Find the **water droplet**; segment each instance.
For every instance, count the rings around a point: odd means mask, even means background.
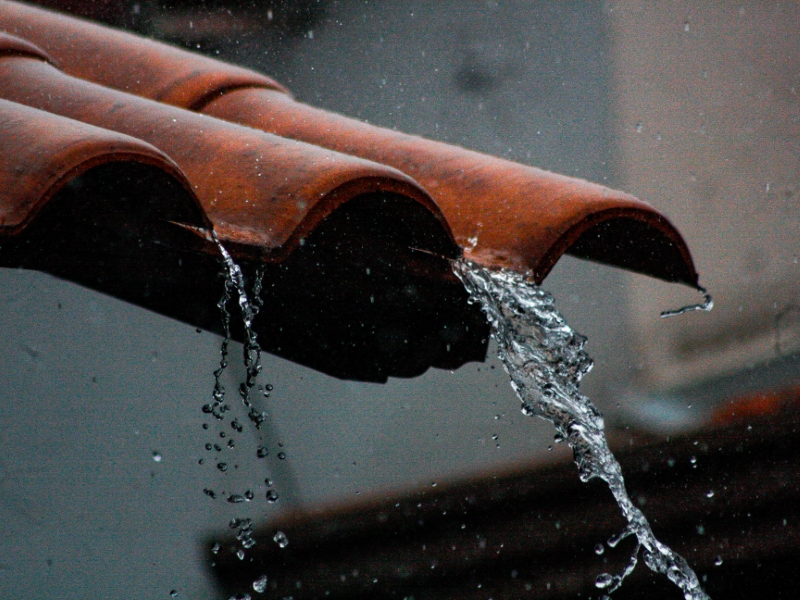
[[[258,458],[264,458],[269,455],[268,454],[268,450],[265,446],[261,445],[263,446],[259,446],[256,453]]]
[[[714,565],[716,566],[720,566],[723,564],[723,560],[721,556],[717,556],[714,561]]]
[[[286,456],[287,455],[283,452],[279,452],[277,456],[279,460],[285,460]]]
[[[254,493],[250,490],[246,490],[244,495],[246,500],[249,501],[253,499],[254,497]]]
[[[245,498],[242,496],[238,494],[232,494],[226,499],[230,503],[241,503],[245,502]]]
[[[594,550],[595,554],[599,556],[603,554],[604,552],[604,548],[603,544],[599,543],[595,545]]]
[[[698,535],[704,535],[705,533],[705,529],[703,525],[698,525],[696,528]]]
[[[162,460],[162,456],[159,452],[155,451],[153,451],[152,456],[153,461],[160,463]]]
[[[273,537],[273,541],[277,543],[280,548],[285,548],[289,542],[286,534],[281,531],[277,531]]]
[[[221,471],[223,472],[227,471],[228,465],[227,467],[227,463],[221,462],[217,464],[217,468]]]
[[[253,581],[252,586],[254,590],[259,593],[264,593],[266,589],[268,580],[266,575],[262,575],[262,576]]]
[[[690,458],[690,462],[693,466],[694,465],[697,463],[697,459],[695,456],[691,456]]]
[[[244,560],[245,556],[245,553],[243,549],[239,549],[236,551],[236,555],[239,560]]]
[[[707,492],[706,497],[708,498],[712,498],[714,495],[715,494],[713,490],[711,490]]]
[[[217,498],[216,497],[216,493],[214,490],[207,488],[206,487],[203,491],[206,495],[213,499]]]
[[[636,133],[641,133],[643,129],[643,125],[641,122],[637,122],[635,126],[635,129]]]
[[[216,555],[217,554],[218,554],[221,549],[221,544],[217,542],[218,543],[214,543],[211,549],[211,552]]]
[[[607,573],[603,573],[598,576],[595,581],[595,586],[600,589],[604,589],[612,585],[614,581],[614,577]]]
[[[174,598],[178,596],[178,591],[174,589],[170,591],[170,596]]]

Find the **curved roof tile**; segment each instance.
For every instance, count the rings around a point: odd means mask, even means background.
[[[634,197],[601,186],[452,146],[376,127],[295,102],[278,83],[256,73],[129,34],[9,1],[0,0],[0,27],[41,45],[68,73],[106,85],[281,135],[389,165],[415,178],[427,189],[444,215],[466,254],[484,264],[529,269],[540,282],[564,252],[656,276],[663,279],[697,285],[697,275],[687,246],[679,233],[660,212]],[[98,57],[88,62],[86,56]]]
[[[697,278],[689,251],[680,235],[664,216],[647,204],[630,195],[579,179],[560,175],[454,146],[374,126],[300,103],[285,95],[268,90],[244,89],[224,94],[205,107],[204,113],[290,138],[305,141],[393,166],[409,174],[422,184],[438,204],[467,256],[484,264],[531,270],[539,283],[543,280],[560,257],[578,242],[575,254],[667,279],[696,285]],[[624,252],[613,251],[620,243],[626,247]],[[602,227],[604,223],[617,223],[615,228]]]
[[[288,254],[326,215],[353,197],[372,192],[393,192],[415,199],[439,218],[445,231],[447,226],[438,208],[410,177],[390,167],[277,136],[108,88],[69,76],[42,60],[25,55],[0,55],[0,97],[58,115],[138,138],[157,148],[174,161],[190,180],[192,189],[223,241],[231,242],[239,252],[269,260],[278,259]],[[17,42],[11,36],[0,34],[0,50]]]
[[[154,165],[169,174],[188,190],[192,187],[177,165],[161,151],[141,140],[5,100],[0,100],[0,194],[0,233],[7,235],[18,234],[44,205],[66,185],[93,167],[112,162],[130,162]]]
[[[32,42],[56,57],[60,66],[73,75],[125,91],[179,106],[190,107],[202,106],[211,98],[224,91],[246,87],[255,87],[286,91],[281,85],[265,75],[121,31],[43,9],[5,0],[0,0],[0,30]]]

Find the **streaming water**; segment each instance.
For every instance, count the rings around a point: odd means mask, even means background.
[[[252,402],[251,395],[262,369],[261,362],[261,350],[252,324],[263,304],[260,296],[263,272],[256,271],[249,296],[247,289],[244,274],[213,231],[211,236],[219,251],[222,259],[224,283],[222,295],[217,305],[221,314],[224,337],[221,345],[219,366],[214,372],[214,386],[212,394],[212,402],[203,406],[203,412],[212,415],[218,422],[223,422],[231,408],[226,402],[225,393],[222,377],[229,363],[229,347],[231,339],[231,315],[227,307],[233,295],[237,297],[244,332],[243,359],[245,370],[245,381],[241,383],[238,390],[243,404],[248,411],[248,417],[258,431],[266,421],[267,414],[257,409]],[[236,530],[236,538],[241,547],[236,551],[240,559],[244,559],[244,551],[254,546],[256,542],[253,536],[253,524],[251,518],[235,518],[230,521],[230,528]],[[215,467],[224,473],[228,471],[228,463],[224,461],[222,452],[235,448],[234,438],[220,430],[219,439],[227,439],[226,443],[206,443],[205,450],[216,452],[218,457]],[[256,495],[249,489],[241,493],[223,493],[230,504],[240,504],[252,501]],[[260,439],[255,452],[257,458],[265,458],[268,454],[267,448]],[[229,423],[234,432],[242,433],[244,428],[233,415]],[[274,490],[268,489],[265,497],[267,502],[274,503],[278,497]],[[203,492],[212,499],[216,499],[218,493],[206,487]],[[266,398],[273,387],[268,385],[259,388]],[[264,483],[270,488],[272,484],[269,478]]]
[[[609,448],[605,437],[603,418],[590,399],[579,392],[579,381],[592,369],[592,361],[584,349],[586,338],[572,330],[555,308],[552,296],[533,284],[523,274],[502,270],[488,270],[462,258],[453,262],[453,270],[467,288],[471,302],[479,303],[489,319],[498,348],[498,355],[510,377],[512,387],[521,400],[523,415],[541,417],[554,425],[557,437],[566,440],[573,451],[581,480],[585,482],[598,477],[607,483],[628,524],[624,530],[607,543],[612,548],[628,536],[635,536],[637,545],[625,569],[619,574],[602,573],[594,584],[608,595],[616,590],[637,565],[640,551],[647,566],[654,571],[665,575],[682,590],[685,600],[709,600],[699,583],[697,576],[682,557],[657,540],[645,516],[632,502],[626,490],[621,468]]]

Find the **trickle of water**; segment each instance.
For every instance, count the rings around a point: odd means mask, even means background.
[[[226,273],[224,294],[218,305],[223,316],[226,343],[230,340],[230,316],[227,310],[227,301],[230,297],[230,291],[236,291],[245,333],[245,340],[243,350],[243,355],[246,372],[246,380],[240,385],[239,393],[244,404],[249,410],[248,417],[259,430],[266,420],[266,414],[255,409],[250,399],[250,394],[262,369],[261,364],[261,349],[257,341],[257,336],[252,326],[254,320],[263,304],[260,297],[263,273],[259,271],[256,275],[253,285],[252,301],[248,296],[242,271],[218,239],[216,233],[212,231],[211,235],[221,254]],[[227,344],[223,343],[223,362],[227,355]],[[221,361],[220,366],[220,375],[224,367]],[[220,383],[215,371],[216,383]]]
[[[713,300],[706,288],[698,287],[698,291],[703,297],[703,302],[701,303],[689,305],[673,310],[669,310],[661,312],[660,317],[663,318],[667,318],[681,315],[691,311],[702,311],[707,312],[712,310],[714,306]]]
[[[613,548],[624,537],[635,536],[638,543],[627,566],[620,575],[601,574],[597,579],[597,586],[609,594],[619,588],[624,578],[634,570],[641,549],[645,563],[651,570],[665,575],[682,590],[685,600],[710,600],[700,586],[697,576],[682,557],[657,540],[645,516],[633,503],[626,490],[620,466],[609,449],[605,436],[603,417],[589,399],[578,391],[580,380],[592,369],[592,361],[584,349],[586,339],[572,330],[555,308],[552,296],[530,282],[525,275],[505,270],[489,270],[464,259],[452,262],[454,272],[469,293],[471,302],[480,304],[492,326],[492,333],[498,345],[498,355],[511,379],[511,385],[521,401],[523,414],[542,418],[555,425],[557,438],[565,439],[572,449],[581,480],[585,482],[597,477],[607,483],[628,524],[624,531],[607,545]]]

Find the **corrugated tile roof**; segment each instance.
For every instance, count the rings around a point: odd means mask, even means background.
[[[564,252],[650,274],[667,280],[696,285],[698,279],[687,248],[680,235],[663,215],[634,197],[595,184],[373,126],[295,102],[280,85],[260,74],[130,34],[5,0],[0,3],[0,28],[36,43],[52,55],[66,72],[97,83],[274,133],[389,165],[412,176],[429,192],[445,216],[457,240],[472,258],[487,264],[531,269],[540,282]]]
[[[190,219],[173,219],[189,228],[167,227],[159,234],[186,265],[185,250],[211,257],[215,248],[197,231],[213,227],[235,256],[254,265],[281,264],[272,276],[287,292],[272,309],[292,321],[286,298],[310,312],[292,326],[269,331],[269,350],[340,376],[383,381],[387,375],[414,375],[431,365],[451,367],[481,357],[486,345],[485,325],[477,314],[463,315],[463,293],[444,261],[415,252],[412,247],[451,257],[461,252],[484,264],[530,270],[540,282],[564,252],[695,286],[698,280],[686,243],[666,218],[647,204],[623,192],[456,147],[376,127],[296,102],[281,85],[261,74],[114,29],[7,0],[0,0],[0,213],[0,236],[20,240],[52,198],[99,165],[113,165],[118,175],[131,167],[131,182],[150,178],[169,189],[182,189],[180,202],[195,207]],[[198,325],[214,329],[211,316],[193,316],[186,307],[171,306],[165,291],[148,295],[96,266],[79,270],[49,265],[41,248],[35,261],[24,258],[25,242],[2,260],[6,266],[26,265],[69,278]],[[330,283],[334,269],[358,278],[357,270],[383,269],[381,278],[360,283],[367,298],[382,297],[388,313],[361,304],[345,286],[335,293]],[[332,316],[339,311],[371,316],[373,326],[358,334]],[[142,201],[133,218],[142,237],[159,217],[138,214],[152,205]],[[294,249],[325,227],[307,256],[294,257]],[[194,266],[194,279],[216,275],[205,257]],[[201,293],[187,278],[170,272],[166,278]],[[142,175],[141,164],[160,170],[162,176]],[[153,290],[161,285],[150,276],[139,272]],[[328,324],[320,331],[302,320]],[[309,291],[312,278],[324,293]],[[389,257],[379,268],[376,257],[382,253]]]

